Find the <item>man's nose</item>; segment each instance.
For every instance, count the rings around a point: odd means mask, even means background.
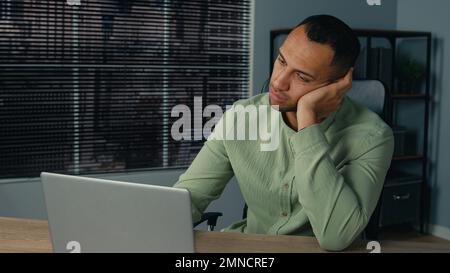
[[[277,74],[275,79],[273,82],[274,87],[278,90],[281,91],[285,91],[289,90],[290,78],[290,73],[286,70],[288,69],[283,69]]]

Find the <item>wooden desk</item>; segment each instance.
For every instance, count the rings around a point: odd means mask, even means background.
[[[275,236],[247,234],[195,231],[196,252],[219,252],[223,253],[228,252],[270,252],[274,253],[283,252],[297,253],[306,252],[326,252],[319,247],[315,238],[311,237],[291,236]],[[52,248],[49,235],[48,225],[47,221],[10,218],[0,218],[0,252],[51,252]],[[431,243],[398,241],[381,241],[381,252],[445,252],[450,253],[450,244],[444,245]],[[369,252],[365,246],[365,242],[358,241],[345,252]]]

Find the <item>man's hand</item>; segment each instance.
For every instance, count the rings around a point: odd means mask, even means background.
[[[345,96],[346,92],[350,90],[352,86],[352,78],[353,68],[347,72],[346,76],[331,84],[319,88],[310,92],[299,99],[297,106],[297,114],[298,130],[302,129],[321,122],[333,112],[338,110],[341,105],[343,97]]]

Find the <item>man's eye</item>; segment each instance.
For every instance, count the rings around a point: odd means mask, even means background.
[[[278,57],[278,61],[283,65],[285,64],[285,61],[280,57]]]
[[[309,80],[304,77],[299,73],[297,75],[299,79],[305,82],[309,82]]]

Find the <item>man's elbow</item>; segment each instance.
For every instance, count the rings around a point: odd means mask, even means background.
[[[343,251],[349,247],[353,242],[355,238],[351,238],[343,236],[331,236],[327,235],[325,236],[317,237],[320,247],[325,250],[328,251],[336,252]]]

